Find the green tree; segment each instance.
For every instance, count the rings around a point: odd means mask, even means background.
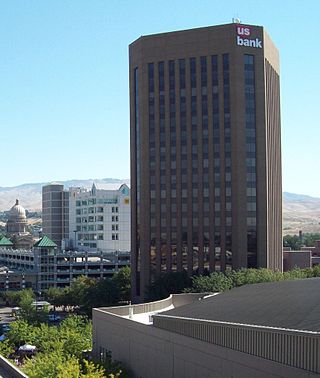
[[[282,273],[277,271],[275,272],[269,269],[263,268],[256,269],[250,268],[242,268],[242,269],[230,271],[226,274],[232,279],[232,286],[241,286],[247,284],[252,284],[266,282],[270,282],[282,280],[284,279]]]
[[[34,299],[35,297],[35,295],[31,289],[24,289],[26,290],[14,291],[8,291],[5,293],[4,294],[4,299],[8,302],[10,306],[14,307],[16,306],[20,306],[20,304],[21,300],[27,297],[30,298]]]
[[[121,269],[112,277],[112,281],[114,282],[116,287],[118,291],[118,296],[120,301],[129,301],[131,297],[131,271],[130,267],[126,266]]]
[[[9,343],[13,346],[19,347],[20,346],[27,343],[30,344],[34,345],[34,343],[36,339],[35,326],[31,325],[26,321],[22,319],[18,319],[17,321],[11,323],[9,332],[7,334],[7,339]]]
[[[198,292],[220,292],[228,290],[232,288],[233,284],[232,279],[224,274],[220,272],[215,272],[207,276],[196,276],[192,277],[192,288],[187,291]]]
[[[83,362],[83,373],[81,373],[80,377],[83,378],[102,378],[106,377],[104,368],[98,365],[99,366],[96,365],[92,362],[85,360]]]
[[[81,373],[81,367],[78,360],[74,357],[69,357],[59,366],[58,367],[58,371],[57,378],[79,378]]]
[[[98,307],[114,305],[118,303],[120,297],[119,295],[119,291],[114,281],[110,279],[105,279],[97,282],[95,286],[91,286],[88,290],[85,300],[85,304],[83,307],[86,312],[88,316],[91,316],[92,308],[94,307]]]
[[[88,316],[91,316],[92,308],[113,305],[117,305],[119,301],[128,301],[130,298],[131,285],[130,280],[130,268],[124,267],[111,278],[100,280],[96,280],[83,276],[80,277],[73,281],[70,286],[63,289],[55,288],[48,289],[45,295],[48,300],[51,303],[56,306],[70,306],[78,309],[83,312]]]
[[[91,278],[84,276],[80,276],[71,283],[70,287],[65,288],[60,298],[61,302],[64,306],[81,307],[85,306],[86,304],[87,295],[89,290],[96,285],[97,281]]]
[[[61,322],[60,327],[60,338],[63,342],[63,351],[65,355],[72,355],[80,358],[83,350],[87,350],[92,349],[92,323],[87,321],[85,317],[79,316],[69,316]]]
[[[42,352],[46,353],[50,353],[59,350],[63,350],[63,342],[60,336],[60,330],[58,327],[50,326],[45,323],[43,323],[36,327],[33,328],[35,336],[35,343],[38,349]]]
[[[19,317],[24,320],[31,324],[34,323],[40,323],[46,321],[48,316],[48,309],[49,308],[45,307],[42,309],[38,309],[34,304],[34,298],[33,294],[30,290],[26,290],[21,292],[21,298],[19,304],[20,308]]]
[[[302,241],[305,246],[310,247],[314,247],[317,240],[320,240],[320,233],[307,233],[302,235]]]
[[[9,358],[9,357],[15,350],[12,344],[9,340],[5,340],[1,342],[0,343],[0,355],[4,356],[5,358]]]
[[[171,294],[175,294],[180,293],[185,289],[191,286],[191,280],[188,275],[186,271],[181,272],[170,272],[161,274],[147,289],[147,298],[151,301],[156,300],[163,299],[167,297]]]
[[[83,357],[83,351],[88,350],[92,348],[92,323],[82,316],[69,316],[61,322],[59,326],[50,326],[45,323],[39,324],[30,324],[26,321],[19,319],[11,324],[11,329],[7,334],[7,338],[4,342],[0,343],[0,353],[7,357],[20,346],[27,343],[36,346],[37,352],[33,357],[26,360],[23,369],[30,378],[101,378],[111,374],[115,377],[120,377],[122,369],[120,363],[112,361],[111,356],[108,362],[108,370],[98,364],[86,361]]]
[[[66,357],[59,351],[55,351],[51,353],[38,353],[34,358],[28,359],[24,365],[23,370],[25,371],[29,378],[78,378],[80,374],[80,368],[78,360],[74,356]]]
[[[64,304],[63,301],[63,297],[65,293],[64,289],[55,287],[50,287],[44,294],[46,299],[55,307],[57,306],[61,306]]]
[[[286,247],[290,247],[292,251],[293,250],[300,250],[302,245],[303,244],[301,239],[296,235],[285,235],[283,238],[283,246]]]

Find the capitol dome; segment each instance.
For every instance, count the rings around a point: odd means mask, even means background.
[[[8,213],[7,228],[7,232],[9,235],[16,234],[25,234],[26,232],[27,219],[26,218],[26,212],[24,208],[20,205],[19,206],[19,201],[17,198],[15,205],[10,209]]]
[[[17,198],[16,201],[15,205],[11,208],[9,212],[8,217],[11,220],[25,220],[26,218],[26,212],[24,208],[19,204],[19,200]]]

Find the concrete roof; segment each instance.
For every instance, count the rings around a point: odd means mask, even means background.
[[[320,332],[320,278],[292,280],[268,283],[255,284],[242,286],[206,299],[162,313],[164,315],[229,322],[254,325],[259,325],[291,329],[313,331]]]

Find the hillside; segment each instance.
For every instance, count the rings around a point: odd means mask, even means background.
[[[290,193],[284,192],[283,199],[283,231],[284,235],[289,234],[298,234],[299,230],[305,233],[307,232],[316,233],[320,233],[320,198],[311,197],[309,196]]]
[[[18,186],[12,187],[0,187],[0,211],[6,211],[10,209],[14,204],[16,199],[18,198],[22,206],[26,209],[30,211],[37,211],[41,210],[41,197],[42,187],[48,183],[31,183],[29,184],[23,184]],[[123,183],[128,183],[131,181],[127,179],[119,179],[106,178],[102,179],[73,180],[62,181],[58,182],[63,184],[65,188],[77,186],[90,188],[93,182],[103,184],[110,184],[119,183],[119,187]]]
[[[283,192],[283,222],[284,234],[297,234],[301,230],[304,232],[320,232],[320,198],[312,197],[305,195]],[[15,198],[19,198],[21,204],[27,209],[31,211],[36,211],[41,210],[41,187],[47,183],[33,183],[31,184],[24,184],[14,187],[0,187],[0,211],[5,211],[10,209],[15,202]],[[125,179],[124,180],[109,178],[103,179],[71,180],[60,182],[67,188],[74,186],[82,186],[90,188],[93,182],[104,184],[108,184],[121,183],[125,182],[129,184],[131,180]]]

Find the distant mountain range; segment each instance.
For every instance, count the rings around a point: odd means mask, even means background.
[[[42,186],[47,185],[47,182],[43,182],[41,183],[33,183],[23,184],[18,186],[12,187],[0,187],[0,211],[7,211],[15,204],[15,200],[19,199],[20,204],[26,209],[30,211],[41,211],[41,204]],[[82,187],[91,188],[93,182],[100,184],[115,184],[119,183],[119,187],[123,183],[130,183],[130,179],[122,179],[105,178],[103,179],[96,179],[76,180],[58,181],[59,184],[63,184],[65,188],[74,187]]]
[[[283,192],[283,224],[284,234],[297,234],[300,230],[304,232],[320,232],[320,198],[313,197],[306,195]],[[48,183],[30,183],[12,187],[0,187],[0,211],[5,211],[10,209],[14,204],[17,197],[20,201],[21,205],[30,211],[41,211],[41,196],[42,186]],[[102,179],[70,180],[58,182],[67,188],[77,186],[90,188],[93,182],[100,184],[113,184],[130,183],[130,179],[123,179],[106,178]]]

